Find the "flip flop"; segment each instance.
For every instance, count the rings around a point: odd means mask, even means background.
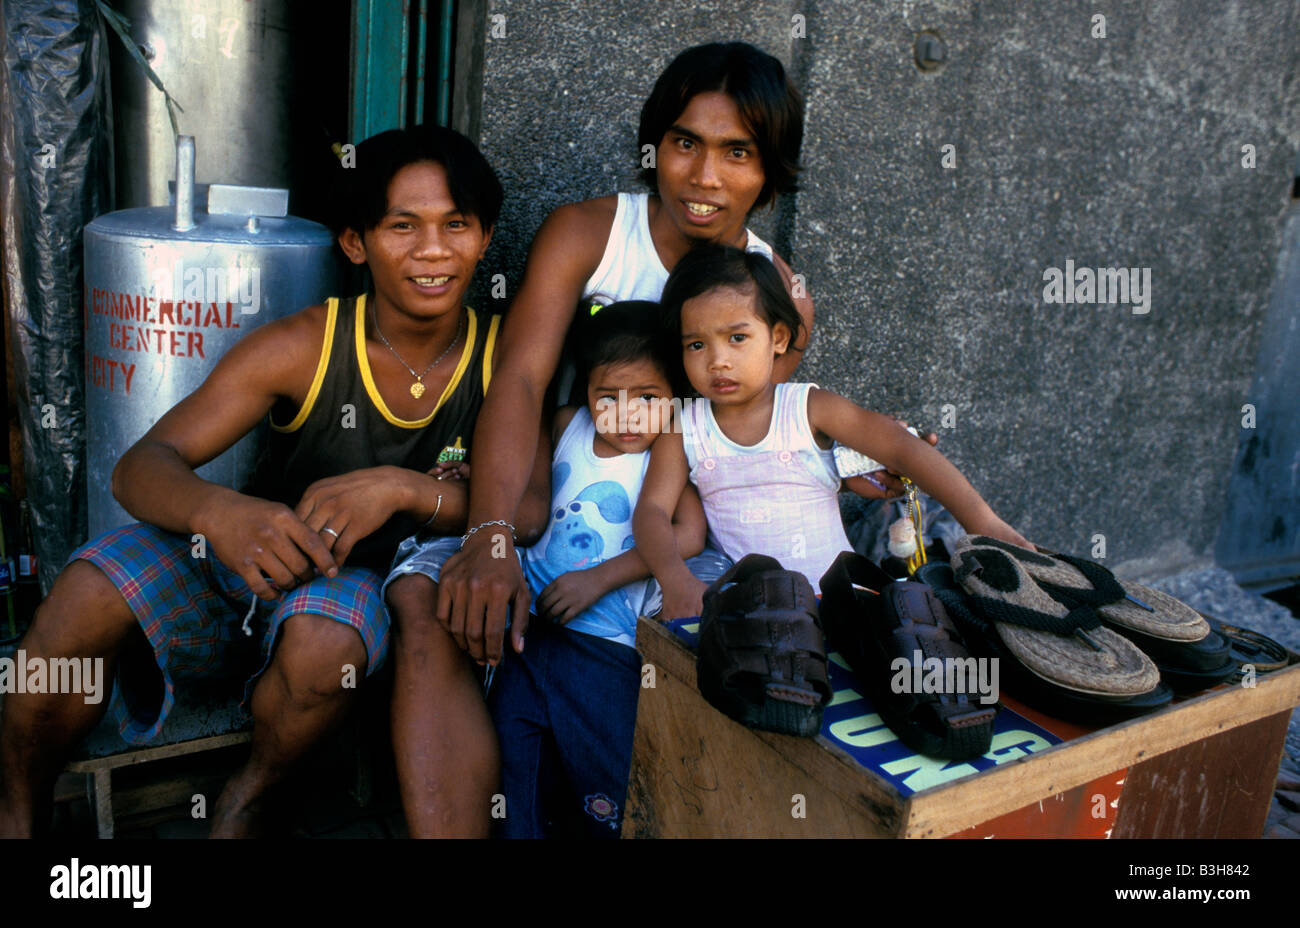
[[[1227,640],[1213,631],[1203,616],[1172,596],[1136,583],[1118,580],[1111,571],[1090,560],[1049,552],[1036,552],[986,536],[966,536],[956,542],[956,550],[971,546],[1000,548],[1014,558],[1044,592],[1068,608],[1093,607],[1105,625],[1134,642],[1155,662],[1170,684],[1180,691],[1200,689],[1215,685],[1230,676],[1234,669]]]
[[[785,569],[773,558],[752,554],[739,561],[705,590],[697,659],[697,686],[707,701],[729,717],[751,728],[806,737],[815,736],[821,728],[824,707],[831,699],[824,634],[818,618],[818,604],[810,583],[802,574]]]
[[[1154,663],[1132,642],[1101,625],[1101,620],[1092,606],[1065,607],[1039,587],[1017,560],[999,547],[977,545],[966,539],[957,543],[951,563],[956,580],[966,593],[968,606],[990,623],[1008,650],[1031,672],[1053,684],[1085,695],[1122,699],[1149,692],[1159,685],[1159,672]]]
[[[930,586],[960,630],[970,651],[977,656],[999,660],[1000,682],[1004,691],[1015,695],[1027,704],[1054,717],[1086,724],[1104,725],[1127,720],[1155,711],[1169,704],[1174,693],[1163,683],[1148,692],[1125,698],[1094,696],[1063,687],[1030,670],[1007,646],[990,623],[969,608],[965,592],[957,582],[952,568],[947,563],[933,562],[919,568],[915,577]]]
[[[923,663],[937,657],[946,669],[948,659],[966,662],[972,659],[944,606],[924,582],[894,581],[867,558],[850,551],[841,553],[821,580],[821,616],[828,640],[849,665],[877,712],[904,744],[923,755],[960,761],[984,755],[990,749],[997,706],[984,704],[965,692],[897,692],[892,685],[900,673],[894,669],[899,658],[906,663],[903,680],[911,681],[921,668],[914,666],[919,651]]]

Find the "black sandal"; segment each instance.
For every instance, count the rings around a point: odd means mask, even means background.
[[[824,636],[818,618],[816,596],[804,575],[784,569],[774,558],[749,554],[706,589],[700,626],[696,681],[705,700],[734,720],[755,729],[808,737],[814,736],[821,730],[823,709],[831,697]]]
[[[923,662],[932,658],[968,661],[971,657],[942,603],[924,583],[893,580],[871,561],[853,552],[842,552],[822,579],[821,613],[828,640],[850,666],[877,712],[904,744],[923,755],[960,761],[983,755],[990,749],[997,706],[980,704],[972,694],[961,692],[896,692],[891,684],[899,672],[894,669],[899,658],[907,662],[906,679],[912,681],[916,651],[921,653]]]

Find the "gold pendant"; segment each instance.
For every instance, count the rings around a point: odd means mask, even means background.
[[[411,385],[409,389],[411,394],[414,398],[418,399],[423,395],[426,390],[425,386],[422,382],[418,381]]]

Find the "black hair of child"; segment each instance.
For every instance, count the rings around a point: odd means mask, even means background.
[[[499,215],[503,197],[503,188],[494,170],[475,145],[459,132],[437,125],[419,125],[409,128],[388,130],[374,135],[357,145],[354,155],[355,167],[341,169],[343,193],[335,219],[335,234],[349,227],[361,234],[374,228],[380,223],[388,207],[388,187],[402,167],[427,161],[443,165],[453,202],[462,213],[476,217],[485,231],[493,227]]]
[[[647,144],[656,149],[693,97],[706,92],[719,91],[732,98],[755,139],[765,174],[765,182],[754,205],[755,210],[770,203],[777,193],[795,193],[803,131],[803,100],[778,59],[745,42],[703,44],[683,51],[663,71],[642,108],[638,136],[639,154]],[[652,191],[658,190],[656,169],[652,166],[642,169],[642,178]]]
[[[579,322],[575,334],[576,367],[583,379],[589,379],[592,371],[598,366],[649,360],[666,373],[669,368],[665,361],[665,337],[659,320],[660,308],[654,301],[617,301],[601,308],[594,314],[579,308]]]
[[[803,328],[803,322],[778,270],[764,255],[721,244],[708,243],[697,246],[680,259],[670,274],[661,298],[661,324],[675,345],[678,358],[681,352],[681,311],[685,302],[704,293],[721,288],[734,288],[755,293],[757,314],[771,327],[782,322],[790,329],[792,346],[797,340]]]

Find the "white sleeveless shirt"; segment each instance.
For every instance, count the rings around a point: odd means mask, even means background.
[[[603,306],[621,301],[642,300],[658,302],[670,274],[658,256],[650,231],[647,193],[619,193],[615,215],[601,260],[596,270],[583,287],[579,313],[585,312],[594,302]],[[556,374],[557,398],[560,404],[585,404],[587,396],[573,394],[578,379],[573,360],[566,352],[561,358]],[[772,261],[773,255],[771,247],[747,228],[747,251],[760,253]]]
[[[615,216],[600,264],[583,289],[583,302],[605,305],[618,301],[637,300],[659,301],[669,275],[658,255],[650,232],[648,202],[649,193],[619,193]],[[772,260],[772,248],[749,229],[746,251],[757,252]]]
[[[772,418],[767,434],[757,445],[743,446],[729,439],[717,424],[708,399],[686,400],[682,420],[683,444],[689,467],[689,478],[698,489],[707,519],[710,545],[720,549],[735,562],[751,552],[775,557],[785,568],[803,573],[817,592],[821,578],[841,551],[853,550],[841,521],[837,494],[840,484],[832,451],[818,447],[806,410],[812,383],[785,383],[776,385]]]

